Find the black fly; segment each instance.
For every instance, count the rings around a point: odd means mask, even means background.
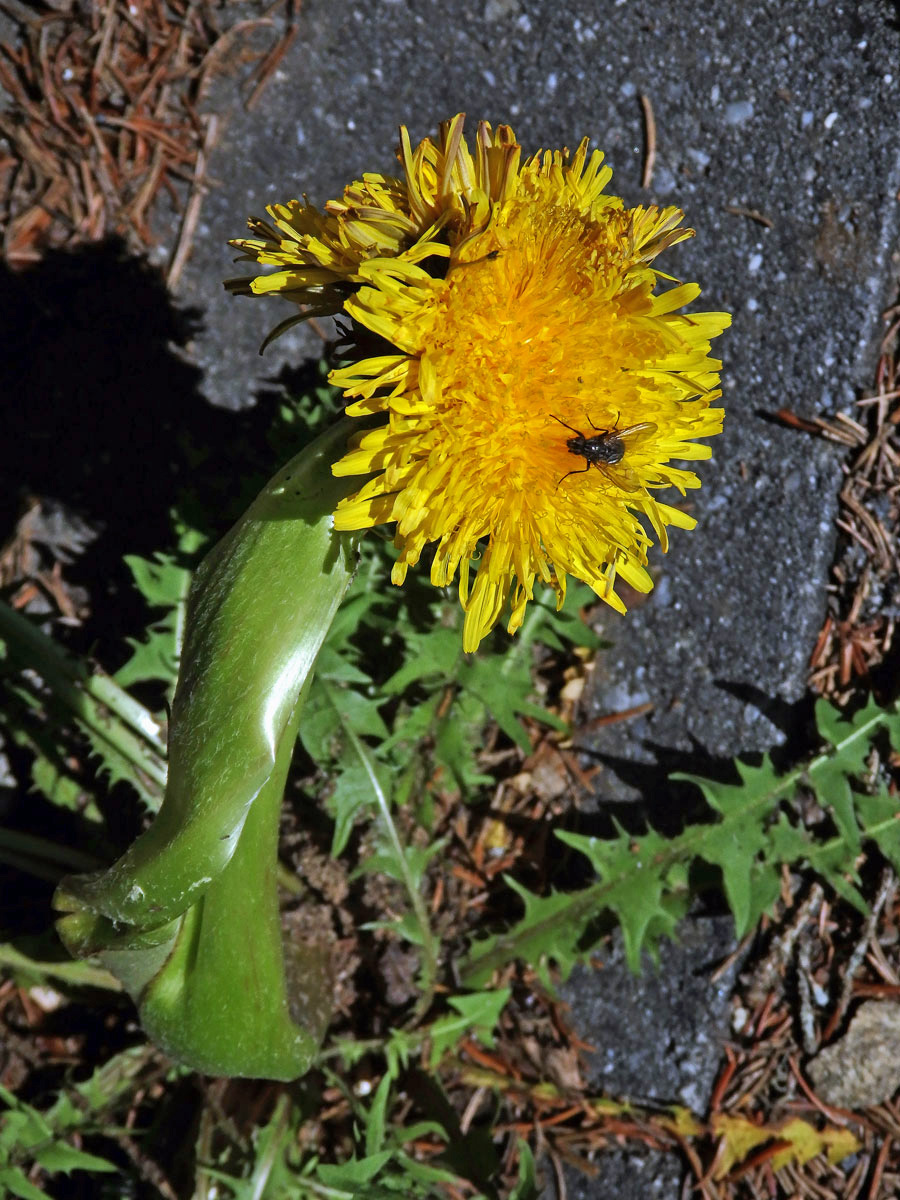
[[[592,427],[599,432],[594,436],[588,437],[555,415],[549,414],[556,420],[575,435],[565,441],[569,452],[585,459],[585,467],[581,470],[570,471],[559,480],[557,487],[572,474],[588,472],[592,464],[610,479],[613,484],[627,491],[638,491],[641,485],[632,471],[625,467],[618,471],[613,469],[625,458],[627,442],[641,434],[656,432],[657,426],[650,422],[642,422],[624,429],[601,429],[591,423]]]

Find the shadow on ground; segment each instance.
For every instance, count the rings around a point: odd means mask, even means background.
[[[199,393],[200,373],[189,361],[191,341],[201,328],[197,310],[173,308],[161,276],[143,260],[130,256],[119,241],[109,241],[70,252],[52,252],[35,268],[17,274],[0,267],[0,322],[9,335],[0,374],[6,405],[6,436],[0,444],[0,534],[5,540],[34,496],[96,534],[66,573],[66,579],[87,589],[95,619],[88,622],[88,647],[72,635],[72,649],[93,649],[108,670],[118,665],[103,655],[121,652],[121,637],[139,633],[147,616],[122,559],[125,554],[149,555],[175,545],[170,512],[175,504],[212,537],[221,533],[240,513],[257,488],[293,450],[275,447],[271,435],[285,381],[292,391],[318,380],[314,365],[294,373],[292,380],[275,380],[240,413],[214,408]]]
[[[316,364],[268,382],[253,406],[239,412],[215,408],[199,393],[200,373],[189,361],[191,340],[201,328],[198,311],[174,308],[161,275],[144,260],[130,255],[121,242],[112,240],[74,250],[50,252],[36,267],[17,274],[0,265],[0,325],[7,333],[0,371],[0,387],[5,398],[5,436],[0,442],[0,545],[8,544],[22,515],[39,502],[41,520],[30,527],[43,564],[60,563],[63,589],[77,599],[84,621],[52,621],[53,637],[73,652],[113,672],[131,655],[125,639],[139,637],[153,615],[134,585],[124,557],[174,551],[177,538],[172,516],[175,509],[214,541],[238,517],[260,487],[298,447],[306,432],[302,425],[285,436],[278,416],[286,392],[296,394],[321,381]],[[106,862],[116,847],[96,842],[96,827],[30,790],[31,756],[11,732],[3,751],[11,770],[0,788],[0,811],[7,826],[41,836],[50,828],[58,840],[87,849]],[[0,906],[0,923],[22,933],[37,933],[46,927],[53,882],[1,868],[0,889],[10,900]],[[134,837],[145,817],[129,787],[107,788],[98,785],[113,842],[124,845]],[[37,602],[24,607],[38,619],[59,615],[37,588]],[[90,771],[84,747],[76,737],[71,759]],[[20,591],[21,579],[6,588],[7,597]]]

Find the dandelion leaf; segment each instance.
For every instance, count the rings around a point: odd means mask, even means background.
[[[544,898],[536,895],[510,877],[504,876],[506,882],[521,898],[525,906],[525,917],[505,934],[493,935],[475,942],[461,969],[461,976],[466,986],[479,987],[489,982],[494,969],[516,958],[521,958],[535,966],[544,985],[551,986],[547,959],[553,959],[565,978],[578,960],[576,945],[592,913],[593,906],[585,906],[583,893],[571,894],[552,892]]]
[[[744,936],[778,895],[779,873],[777,865],[769,860],[769,842],[764,822],[778,805],[782,789],[769,759],[766,755],[758,768],[739,761],[736,765],[742,781],[739,785],[725,784],[690,775],[675,775],[675,779],[693,782],[700,788],[707,802],[723,818],[719,823],[702,828],[702,835],[697,838],[697,855],[721,871],[725,894],[734,917],[738,936]]]
[[[877,742],[886,732],[892,747],[900,746],[900,715],[896,706],[883,710],[872,702],[847,718],[822,701],[817,707],[817,719],[826,750],[785,773],[778,773],[767,755],[757,766],[737,761],[738,783],[729,783],[681,774],[672,778],[694,782],[716,817],[713,821],[686,826],[682,833],[668,840],[651,831],[636,837],[621,831],[608,840],[561,832],[557,837],[589,858],[598,880],[580,891],[537,896],[509,880],[525,903],[525,916],[508,931],[474,943],[460,970],[469,986],[484,986],[494,970],[517,957],[533,963],[546,979],[550,960],[564,973],[589,951],[595,920],[606,911],[615,915],[622,927],[629,965],[636,968],[643,948],[653,952],[658,937],[671,935],[689,902],[688,874],[698,859],[718,869],[739,937],[749,931],[778,897],[783,866],[811,869],[860,911],[867,911],[859,885],[859,853],[875,847],[900,871],[900,805],[883,784],[869,778],[877,769]],[[826,815],[809,820],[797,809],[795,801],[811,788]]]
[[[170,555],[157,552],[152,560],[133,555],[124,557],[136,586],[150,607],[164,609],[163,615],[147,627],[145,640],[127,639],[132,651],[131,657],[116,673],[116,682],[123,687],[150,680],[161,681],[173,687],[177,674],[186,603],[191,581],[191,572]]]
[[[652,830],[639,838],[631,838],[623,829],[617,838],[607,840],[561,832],[556,835],[565,843],[588,857],[597,874],[599,882],[594,888],[596,901],[615,914],[622,930],[627,961],[632,970],[638,970],[642,948],[654,955],[659,936],[672,936],[678,920],[684,914],[684,906],[678,900],[679,888],[663,865],[667,840]]]
[[[463,1038],[472,1036],[489,1048],[494,1044],[493,1031],[510,996],[510,988],[482,991],[450,997],[448,1002],[457,1012],[437,1019],[430,1027],[429,1036],[431,1045],[430,1064],[434,1068],[446,1052],[457,1046]]]

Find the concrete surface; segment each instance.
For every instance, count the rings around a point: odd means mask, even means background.
[[[594,1093],[641,1102],[680,1103],[702,1114],[721,1059],[720,1032],[727,1027],[734,965],[712,985],[708,975],[730,951],[733,927],[728,917],[684,922],[678,943],[662,944],[658,966],[646,959],[640,976],[633,975],[626,966],[620,937],[615,938],[611,954],[602,957],[601,969],[576,968],[564,992],[575,1025],[596,1049],[588,1058],[587,1081]],[[636,1145],[628,1150],[606,1149],[594,1159],[600,1173],[595,1180],[567,1167],[566,1182],[569,1200],[592,1200],[596,1197],[658,1197],[665,1200],[678,1196],[681,1165],[675,1155],[663,1156]]]
[[[838,459],[831,447],[768,423],[759,415],[785,404],[807,413],[847,409],[871,372],[878,314],[894,297],[896,265],[890,257],[898,222],[897,13],[888,3],[710,3],[702,17],[682,4],[532,0],[447,4],[437,0],[367,0],[353,4],[306,0],[298,37],[256,112],[231,116],[210,168],[219,183],[208,198],[180,294],[203,310],[206,329],[193,346],[209,398],[228,407],[248,404],[264,380],[322,349],[311,330],[288,335],[258,359],[258,342],[288,306],[225,296],[218,281],[231,272],[225,240],[242,233],[246,213],[304,192],[320,203],[365,169],[391,168],[397,125],[404,120],[418,138],[455,110],[512,123],[527,149],[570,143],[590,133],[615,169],[612,188],[631,202],[679,202],[698,237],[670,253],[661,267],[704,286],[700,307],[725,308],[734,313],[734,329],[718,340],[728,418],[696,501],[699,531],[676,535],[669,557],[654,556],[659,587],[641,612],[605,623],[618,648],[608,659],[603,707],[621,707],[651,699],[658,705],[652,721],[629,731],[630,751],[647,738],[688,750],[693,736],[713,755],[768,746],[781,735],[757,705],[722,688],[752,686],[771,698],[795,701],[803,690],[804,666],[822,613],[822,583],[830,560]],[[653,103],[658,133],[656,168],[649,193],[640,188],[643,153],[642,92]],[[773,223],[770,229],[727,208],[756,209]]]
[[[803,414],[846,412],[873,372],[880,311],[896,297],[900,140],[897,133],[900,64],[897,5],[873,0],[847,5],[830,0],[747,3],[713,0],[700,9],[673,1],[493,0],[449,4],[446,0],[305,0],[298,38],[257,112],[232,117],[211,163],[220,183],[208,198],[180,295],[203,311],[206,328],[192,344],[208,396],[227,407],[247,404],[265,379],[321,350],[314,333],[299,331],[256,358],[257,343],[283,312],[277,304],[227,298],[218,281],[230,272],[224,241],[242,233],[245,214],[305,192],[319,204],[366,169],[391,169],[397,124],[406,122],[417,139],[456,111],[512,124],[527,150],[575,143],[587,132],[605,152],[615,172],[612,188],[631,202],[679,203],[698,236],[659,262],[662,269],[703,284],[700,308],[729,309],[735,326],[719,340],[727,420],[696,500],[697,531],[675,534],[668,558],[655,554],[656,592],[625,618],[603,619],[613,648],[602,660],[592,712],[609,712],[652,701],[651,716],[607,729],[591,743],[608,767],[595,805],[600,821],[610,799],[626,806],[637,796],[655,821],[677,825],[680,816],[661,784],[672,766],[712,770],[720,759],[780,744],[802,724],[806,666],[823,614],[841,469],[836,449],[765,420],[783,404]],[[666,951],[663,972],[638,984],[620,965],[576,980],[566,991],[587,1038],[599,1046],[596,1085],[621,1093],[685,1099],[702,1111],[716,1068],[715,1042],[724,1030],[724,1005],[696,964],[725,952],[728,939],[703,924],[686,927],[682,946]],[[644,1152],[607,1157],[597,1180],[568,1179],[570,1197],[678,1196],[678,1164]],[[643,156],[642,92],[651,100],[657,125],[658,157],[649,192],[640,187]],[[665,1038],[654,1031],[675,1030],[679,1010],[689,1013],[691,1027]],[[766,223],[727,210],[756,210]],[[703,1054],[685,1054],[685,1040]]]
[[[591,1056],[588,1076],[593,1087],[621,1097],[679,1103],[701,1112],[707,1096],[696,1078],[718,1067],[719,1047],[708,1038],[704,1009],[709,1002],[716,1005],[719,1017],[725,1017],[732,982],[730,970],[709,988],[708,977],[729,952],[732,929],[729,918],[699,918],[686,925],[677,943],[662,943],[658,965],[645,958],[641,975],[624,974],[622,984],[598,994],[589,984],[625,967],[624,952],[618,937],[610,954],[599,954],[603,966],[575,968],[568,990],[571,1015],[605,1033],[602,1042]],[[657,1058],[653,1079],[648,1079],[641,1062],[648,1040],[652,1040]],[[656,1019],[661,1012],[669,1013],[663,1026]]]

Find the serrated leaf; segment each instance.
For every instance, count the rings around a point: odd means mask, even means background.
[[[461,686],[479,699],[502,730],[526,755],[532,751],[531,739],[518,717],[525,715],[534,717],[544,723],[564,731],[567,727],[558,717],[524,698],[527,694],[528,687],[522,687],[511,674],[497,669],[497,664],[488,656],[473,659],[462,667],[458,677]]]
[[[76,1169],[106,1172],[118,1170],[107,1160],[76,1148],[63,1139],[48,1117],[17,1098],[5,1088],[0,1087],[0,1100],[8,1107],[0,1122],[0,1153],[19,1156],[27,1151],[35,1164],[47,1171],[67,1173]]]
[[[900,872],[900,802],[896,796],[890,795],[883,787],[879,792],[872,794],[864,794],[857,797],[857,811],[866,835],[874,840],[882,854],[886,857],[896,871]]]
[[[463,656],[459,635],[456,630],[437,628],[426,633],[412,632],[407,636],[407,662],[384,683],[383,688],[386,695],[397,695],[409,688],[412,684],[423,680],[444,679],[454,678]]]
[[[132,650],[132,656],[115,675],[116,682],[123,687],[128,687],[139,681],[158,680],[173,686],[177,675],[185,610],[192,574],[171,556],[157,552],[152,561],[135,555],[125,556],[125,561],[131,571],[134,582],[149,606],[165,608],[165,614],[148,627],[144,640],[126,639]]]
[[[865,769],[865,761],[870,749],[870,736],[884,717],[883,711],[871,701],[866,707],[847,719],[825,700],[816,703],[816,719],[819,732],[835,751],[834,755],[822,756],[810,769],[809,778],[820,804],[832,813],[836,825],[855,855],[860,852],[860,832],[856,819],[850,777],[859,776]]]
[[[62,765],[43,756],[36,754],[31,766],[31,776],[33,784],[50,802],[59,807],[75,811],[79,809],[84,793],[83,787],[71,777]]]
[[[652,831],[637,839],[632,839],[623,830],[617,839],[606,840],[557,831],[559,839],[587,856],[598,875],[601,884],[594,889],[596,900],[594,915],[604,907],[614,912],[622,928],[626,960],[633,971],[638,971],[642,948],[654,949],[656,940],[661,933],[672,936],[678,919],[683,913],[684,906],[672,905],[672,883],[662,871],[655,868],[668,849],[668,840]]]
[[[727,900],[734,916],[737,936],[743,937],[778,894],[779,881],[777,868],[768,863],[765,852],[767,847],[766,820],[777,808],[783,793],[783,783],[777,778],[770,759],[765,755],[762,764],[757,768],[741,762],[736,763],[743,785],[728,785],[680,773],[672,778],[693,782],[700,788],[708,804],[723,817],[722,821],[705,829],[702,838],[697,838],[696,853],[706,861],[720,869]]]
[[[50,1172],[61,1172],[67,1174],[75,1169],[96,1172],[115,1172],[119,1169],[114,1164],[103,1158],[80,1150],[63,1141],[53,1141],[52,1143],[35,1148],[34,1155],[35,1161],[41,1168]]]
[[[149,606],[170,608],[185,600],[190,582],[191,572],[178,563],[169,555],[156,552],[152,560],[135,555],[124,555],[124,560],[132,575],[133,581]]]
[[[393,729],[389,736],[381,741],[377,748],[378,756],[387,760],[397,748],[409,750],[417,748],[422,741],[433,736],[433,730],[438,724],[437,714],[440,707],[445,702],[441,692],[437,690],[419,702],[406,706],[395,713]]]
[[[435,764],[446,768],[463,795],[469,795],[481,786],[492,783],[492,777],[479,769],[477,763],[477,753],[482,743],[476,733],[484,724],[483,706],[472,697],[461,696],[445,714],[435,722],[433,755]],[[435,695],[435,707],[441,703],[441,695]]]
[[[820,721],[832,748],[781,776],[766,756],[758,767],[738,761],[739,785],[678,774],[672,778],[690,780],[698,786],[718,819],[707,824],[690,825],[679,836],[666,840],[652,831],[635,838],[622,833],[604,841],[561,832],[560,839],[588,856],[600,881],[579,892],[538,897],[508,880],[525,902],[526,916],[508,932],[475,942],[460,967],[460,977],[473,987],[485,984],[495,969],[517,957],[539,966],[550,956],[566,971],[588,948],[579,943],[590,921],[605,910],[615,913],[622,927],[629,964],[636,967],[641,949],[653,950],[658,936],[671,935],[688,902],[687,871],[698,858],[718,868],[739,936],[748,931],[778,898],[782,866],[810,866],[842,896],[865,912],[865,903],[856,885],[858,848],[868,838],[900,869],[900,822],[897,799],[882,791],[873,796],[854,788],[854,777],[862,771],[874,736],[884,729],[895,730],[900,723],[897,707],[885,711],[870,705],[849,720],[839,719],[830,708],[820,710]],[[826,842],[816,841],[787,804],[805,783],[840,779],[850,806],[841,820],[831,806],[838,835]]]
[[[320,1164],[317,1173],[322,1182],[331,1187],[340,1188],[357,1188],[372,1181],[392,1157],[392,1150],[385,1150],[361,1159],[354,1158],[340,1165]]]
[[[585,903],[586,893],[569,894],[554,892],[545,897],[538,896],[510,877],[504,876],[505,882],[520,896],[525,906],[525,917],[508,932],[475,941],[462,966],[462,979],[469,986],[478,987],[488,983],[498,963],[520,958],[535,966],[545,986],[551,984],[546,969],[546,957],[552,956],[566,977],[577,959],[574,948],[594,909],[592,898]]]
[[[25,1102],[20,1100],[4,1087],[0,1086],[0,1100],[6,1105],[8,1110],[3,1116],[3,1120],[0,1126],[0,1146],[5,1147],[21,1144],[29,1146],[39,1141],[53,1137],[53,1130],[41,1113]]]
[[[856,819],[853,793],[842,763],[835,759],[822,765],[810,778],[820,804],[831,813],[837,827],[847,844],[852,848],[854,855],[858,854],[860,849],[860,832]]]
[[[337,647],[326,645],[322,649],[317,660],[316,669],[318,678],[341,684],[356,684],[367,688],[372,686],[372,678],[353,663],[352,658],[339,652]]]
[[[392,1077],[396,1078],[400,1071],[406,1069],[418,1050],[419,1042],[417,1035],[395,1027],[390,1033],[389,1039],[385,1048],[385,1056],[388,1070]]]
[[[7,1191],[12,1195],[18,1197],[22,1200],[53,1200],[48,1194],[30,1182],[22,1170],[17,1167],[2,1167],[0,1171],[0,1196],[5,1195]]]
[[[474,1036],[488,1047],[493,1046],[493,1031],[511,994],[509,987],[449,997],[449,1004],[456,1009],[456,1014],[439,1018],[428,1028],[431,1047],[429,1061],[432,1068],[436,1066],[447,1051],[458,1044],[464,1037]]]
[[[317,676],[312,684],[300,728],[300,737],[305,749],[316,762],[324,766],[339,758],[347,727],[359,736],[386,737],[388,730],[378,711],[380,699],[366,696],[352,688],[335,688],[336,698],[332,701],[329,682]],[[340,712],[335,707],[339,701]]]
[[[815,717],[818,730],[823,739],[839,752],[849,772],[860,771],[864,768],[865,760],[870,748],[872,736],[880,726],[891,723],[892,713],[880,707],[871,697],[863,708],[848,716],[823,699],[817,700],[815,708]]]
[[[134,788],[149,811],[155,812],[160,808],[162,788],[135,769],[134,763],[109,742],[90,729],[83,729],[93,753],[99,760],[98,774],[106,777],[110,786],[123,782]]]
[[[67,1092],[63,1092],[47,1113],[47,1120],[57,1129],[75,1128],[82,1125],[92,1118],[93,1114],[115,1103],[118,1099],[134,1090],[136,1080],[155,1056],[155,1051],[151,1045],[144,1043],[120,1052],[95,1069],[87,1079],[75,1084],[73,1090],[79,1098],[79,1103],[73,1103]]]
[[[340,712],[342,723],[361,737],[367,736],[380,739],[388,736],[388,729],[378,710],[379,704],[383,702],[380,697],[369,697],[349,688],[339,689],[340,697]]]
[[[447,842],[448,838],[441,838],[425,846],[406,846],[403,851],[405,865],[398,862],[394,847],[390,839],[385,838],[379,849],[364,859],[355,870],[354,876],[361,874],[380,873],[400,882],[405,882],[408,873],[414,886],[418,889],[421,885],[428,866],[432,859],[442,851]]]
[[[502,1012],[509,1000],[512,990],[508,987],[498,989],[448,996],[448,1003],[462,1016],[468,1021],[475,1034],[484,1045],[490,1048],[494,1045],[493,1033]]]
[[[345,850],[357,814],[376,802],[368,772],[361,765],[353,764],[342,768],[337,776],[332,793],[327,799],[326,806],[335,823],[330,853],[333,858],[338,857]]]

